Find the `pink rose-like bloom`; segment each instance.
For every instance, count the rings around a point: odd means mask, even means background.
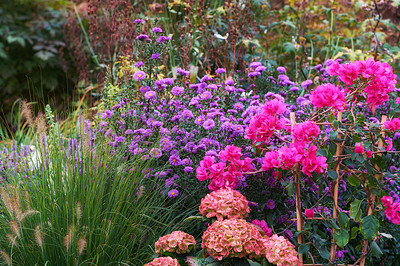
[[[395,131],[399,129],[400,127],[400,120],[397,118],[395,118],[389,121],[386,121],[384,124],[386,128],[387,129],[393,131]]]
[[[220,221],[224,219],[237,218],[243,218],[247,217],[250,210],[247,199],[239,192],[235,190],[228,188],[222,188],[206,195],[201,201],[200,208],[199,206],[200,213],[208,218],[216,217]]]
[[[373,154],[372,151],[367,151],[365,152],[368,158],[372,158]]]
[[[400,203],[398,202],[393,203],[393,198],[388,196],[383,196],[381,199],[382,202],[384,207],[386,207],[385,211],[384,212],[387,217],[392,223],[396,224],[400,224],[400,214],[399,216],[400,208]]]
[[[227,145],[229,146],[226,146],[225,150],[220,151],[219,156],[218,154],[219,159],[224,160],[222,161],[233,160],[237,160],[242,156],[241,149],[237,147],[232,145]]]
[[[362,143],[356,143],[355,146],[354,152],[358,154],[362,154],[364,153],[364,149]]]
[[[399,104],[400,104],[400,98],[399,96],[396,100],[396,103]]]
[[[272,234],[272,229],[270,228],[269,227],[265,221],[265,220],[260,221],[257,219],[251,222],[252,224],[258,226],[263,231],[266,236],[270,237]]]
[[[172,233],[159,238],[157,242],[155,244],[155,253],[159,254],[160,255],[164,254],[167,252],[172,253],[183,254],[188,253],[195,248],[196,242],[194,237],[182,231],[174,231]]]
[[[268,102],[267,101],[263,107],[263,112],[269,115],[273,115],[271,116],[283,114],[286,110],[286,105],[279,100],[278,99],[274,99],[274,100]]]
[[[170,257],[158,257],[160,258],[156,258],[151,262],[144,265],[145,266],[180,266],[177,259],[174,259]]]
[[[393,147],[393,143],[391,139],[386,139],[385,141],[387,144],[388,145],[384,145],[386,151],[390,151]]]
[[[320,130],[319,126],[313,121],[305,121],[307,122],[300,123],[293,126],[292,137],[293,139],[308,142],[312,141],[315,138],[319,136]]]
[[[340,88],[340,87],[329,83],[318,86],[313,92],[311,92],[310,100],[314,105],[315,106],[319,108],[326,107],[332,107],[337,110],[339,111],[343,111],[344,110],[345,98],[345,94]]]
[[[326,169],[328,165],[326,163],[327,158],[323,156],[316,156],[317,147],[313,145],[309,148],[308,155],[301,161],[302,163],[302,172],[310,177],[312,172],[321,173],[322,173],[324,169]]]
[[[308,218],[314,218],[314,213],[313,209],[305,209],[305,216]]]
[[[260,258],[265,255],[265,251],[264,240],[260,232],[254,226],[242,219],[229,219],[221,221],[217,221],[207,228],[202,237],[202,247],[204,252],[208,252],[210,256],[219,261],[225,258],[242,258],[248,256],[251,258]]]
[[[298,253],[295,249],[294,245],[287,240],[287,239],[282,236],[279,236],[275,234],[270,237],[265,239],[264,240],[264,245],[266,249],[266,257],[269,262],[278,266],[301,265],[298,259]]]

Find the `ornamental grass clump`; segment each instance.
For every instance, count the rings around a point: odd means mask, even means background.
[[[170,253],[183,254],[191,252],[196,246],[196,242],[193,236],[186,233],[182,231],[174,231],[172,233],[159,238],[155,245],[155,252],[160,255]]]
[[[226,219],[236,218],[241,219],[246,218],[250,212],[247,199],[243,195],[237,191],[233,190],[229,188],[222,188],[207,195],[201,201],[199,209],[202,215],[208,218],[215,218],[219,221]]]

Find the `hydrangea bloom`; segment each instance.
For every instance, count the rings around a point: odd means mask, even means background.
[[[238,219],[247,217],[250,210],[247,199],[239,192],[228,188],[224,188],[212,192],[204,197],[201,201],[200,208],[199,206],[200,213],[208,218],[216,217],[218,221],[222,221],[223,219],[238,218]]]
[[[294,247],[295,246],[282,236],[279,236],[275,234],[270,237],[264,239],[264,244],[266,251],[266,256],[267,260],[271,263],[279,266],[300,265],[298,258],[298,254]]]
[[[248,256],[251,258],[259,258],[265,254],[265,248],[261,234],[254,226],[242,219],[229,219],[221,221],[217,221],[207,228],[202,237],[202,247],[204,252],[208,252],[210,256],[217,260],[221,260],[225,258],[242,258]]]
[[[328,83],[318,86],[317,86],[316,90],[312,91],[311,94],[310,99],[314,106],[318,107],[319,108],[328,107],[332,107],[337,110],[339,111],[343,111],[344,110],[345,100],[345,93],[341,90],[339,86],[336,86],[330,83]]]
[[[164,254],[167,252],[172,253],[183,254],[188,253],[195,248],[196,242],[194,237],[193,236],[182,231],[174,231],[174,232],[159,238],[157,242],[155,244],[155,253],[159,254],[160,255]]]
[[[151,262],[144,265],[146,266],[180,266],[177,259],[174,259],[170,257],[158,257],[160,258],[156,258]]]

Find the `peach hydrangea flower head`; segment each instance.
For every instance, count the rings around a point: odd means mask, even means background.
[[[238,219],[247,217],[250,210],[248,204],[248,200],[239,192],[231,189],[227,187],[228,188],[222,188],[216,191],[211,192],[202,199],[199,209],[202,215],[208,218],[216,217],[218,221],[222,221],[223,219],[238,218]]]
[[[180,266],[177,259],[174,259],[170,257],[157,257],[159,258],[155,258],[152,262],[145,264],[145,266]]]
[[[287,240],[287,239],[282,236],[279,236],[275,234],[268,238],[264,238],[264,244],[266,251],[266,257],[269,262],[276,265],[281,266],[285,266],[300,265],[298,258],[298,253],[295,249],[294,245]]]
[[[182,231],[174,231],[172,233],[159,238],[157,242],[155,244],[155,252],[160,255],[167,253],[174,253],[181,254],[188,253],[195,248],[196,242],[194,237]]]
[[[260,258],[265,256],[265,247],[261,233],[253,225],[242,219],[229,219],[221,221],[217,221],[207,228],[202,237],[202,244],[203,252],[208,252],[208,254],[216,260],[221,260],[225,258],[242,258],[248,256],[251,258]]]

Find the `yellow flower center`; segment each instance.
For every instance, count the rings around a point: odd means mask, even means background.
[[[139,79],[142,75],[140,74],[138,74]]]

